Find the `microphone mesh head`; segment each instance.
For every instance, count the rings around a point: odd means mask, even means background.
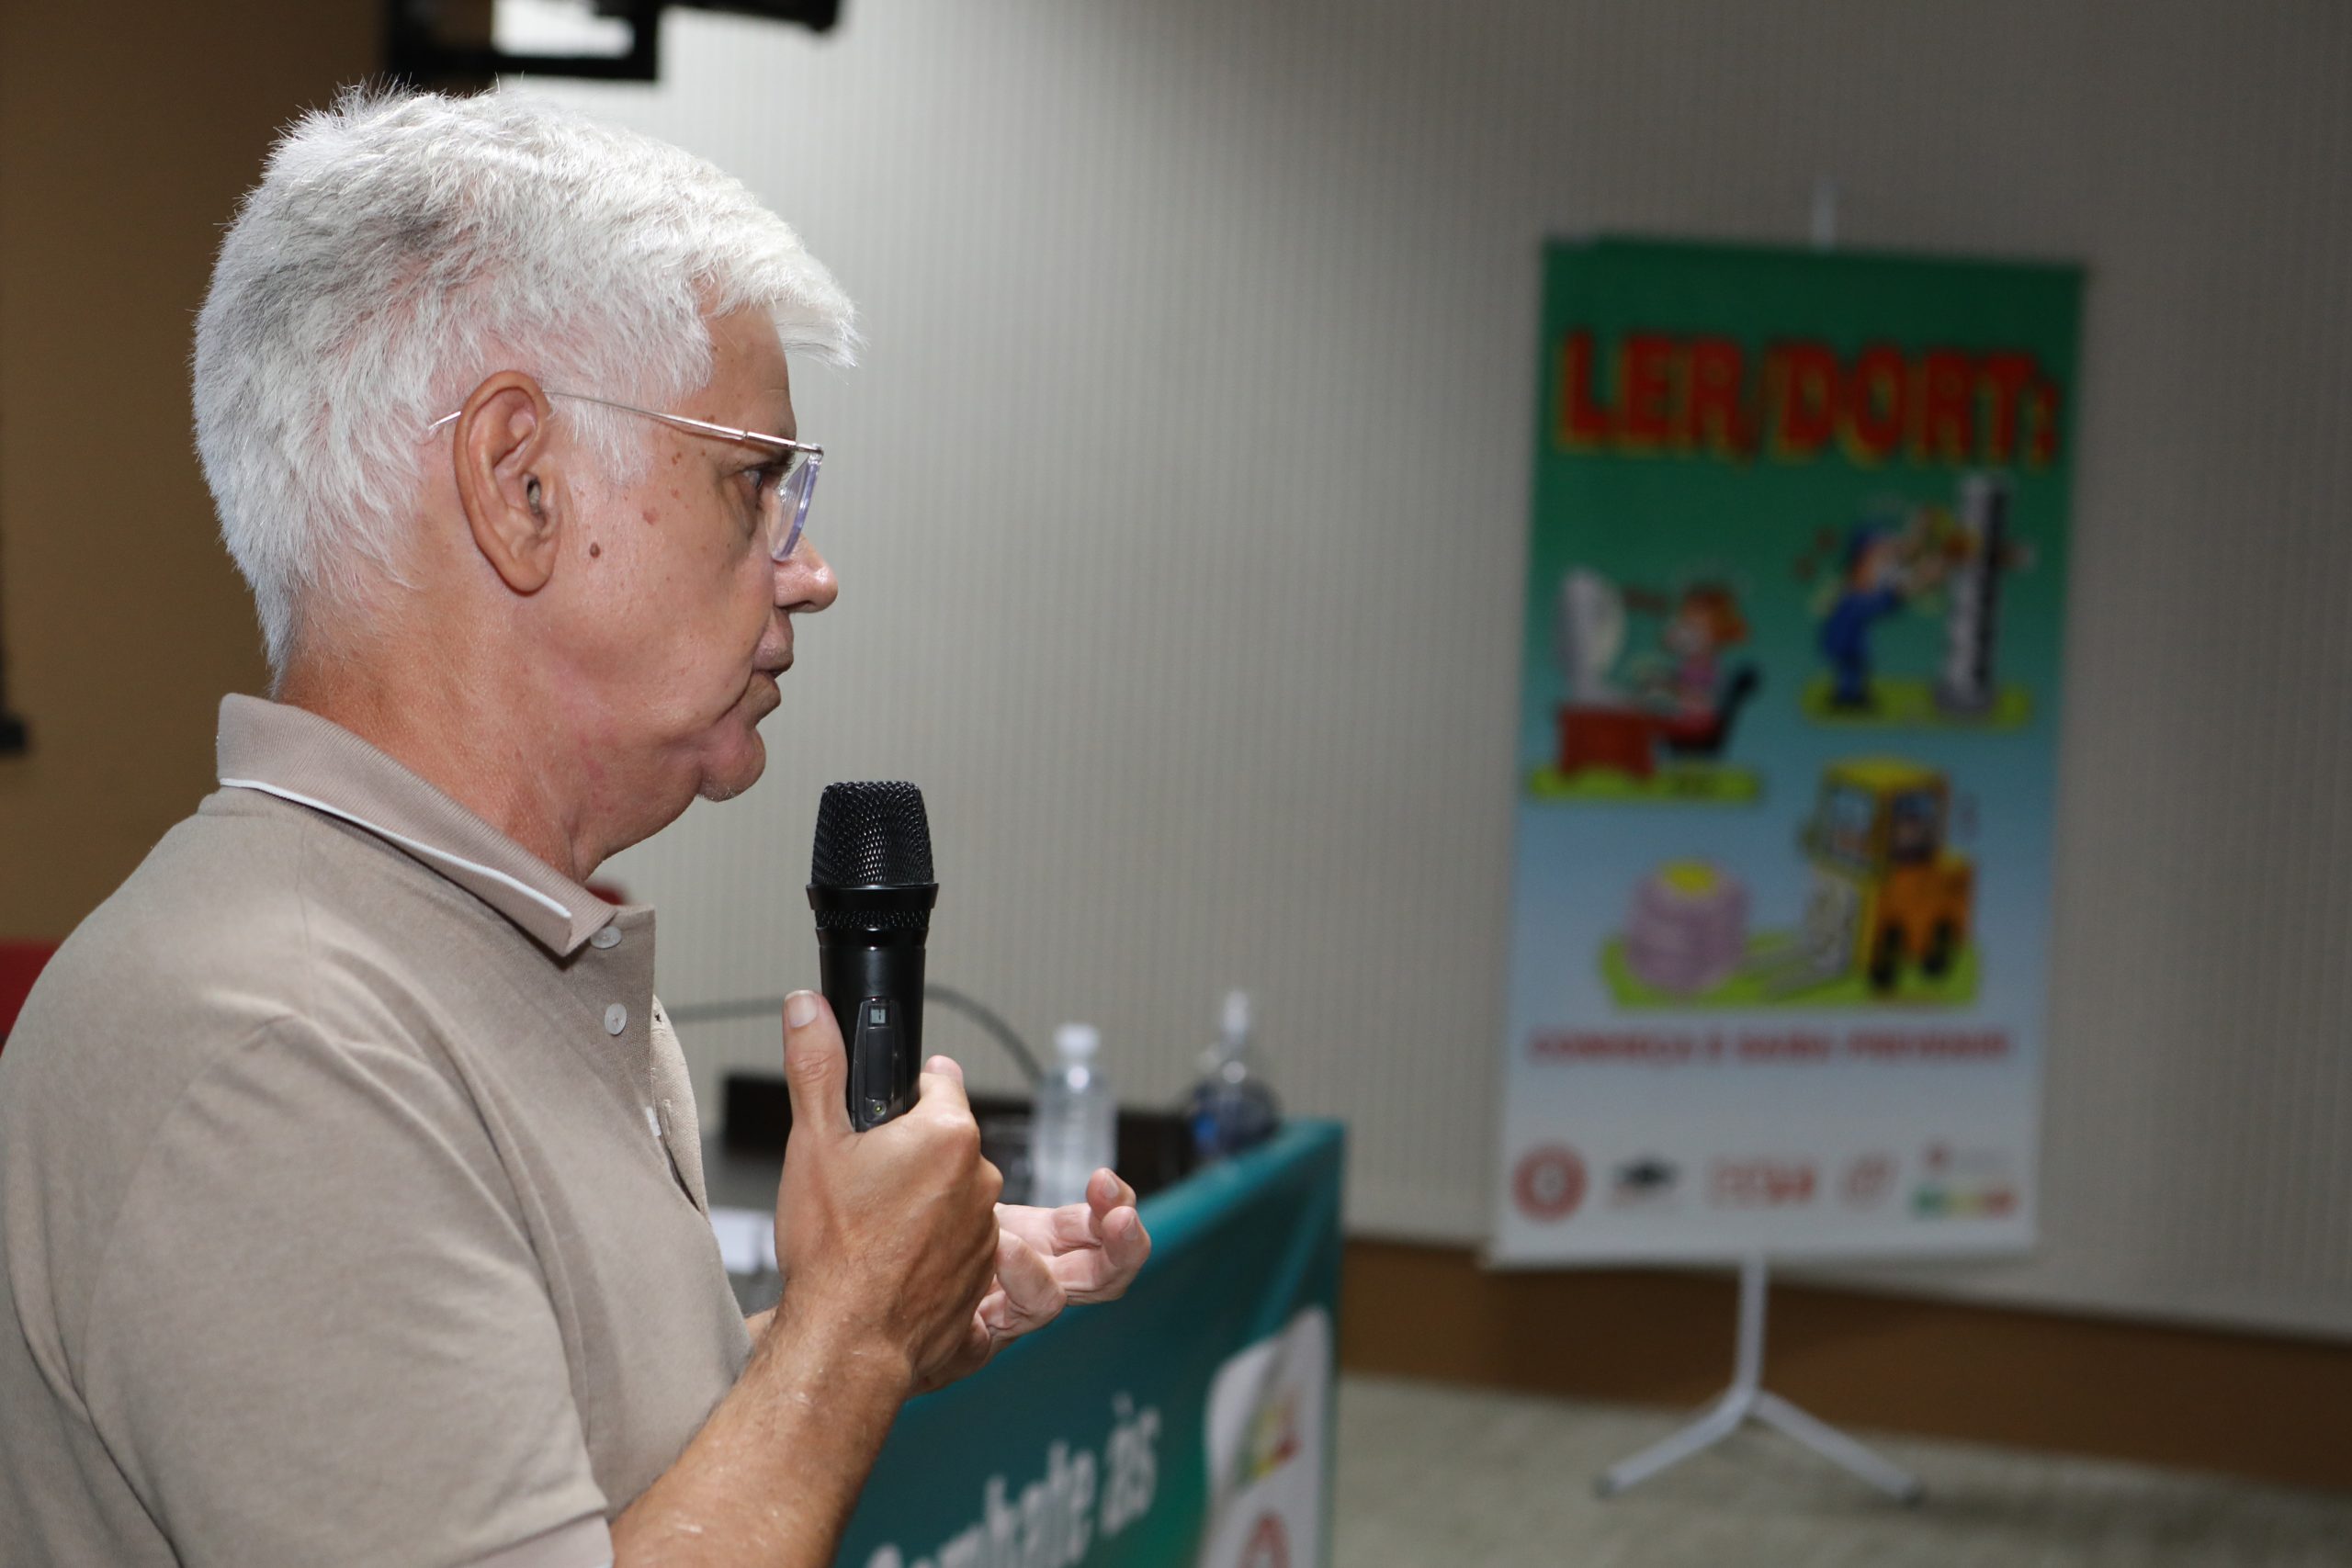
[[[816,823],[810,877],[811,886],[839,887],[925,886],[934,881],[926,813],[919,786],[903,781],[835,783],[823,791]]]

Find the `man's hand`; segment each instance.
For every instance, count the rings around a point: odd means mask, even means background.
[[[980,1369],[1003,1345],[1052,1321],[1067,1303],[1110,1301],[1123,1294],[1148,1257],[1151,1242],[1136,1211],[1135,1191],[1110,1169],[1098,1169],[1090,1180],[1085,1201],[1052,1209],[998,1203],[995,1211],[999,1228],[995,1280],[978,1307],[961,1349],[923,1388],[936,1387]]]
[[[901,1117],[861,1134],[852,1132],[845,1104],[846,1065],[836,1026],[822,999],[803,991],[786,1000],[785,1065],[795,1115],[778,1198],[776,1230],[786,1293],[762,1330],[741,1376],[674,1464],[612,1523],[615,1560],[620,1568],[816,1568],[834,1561],[842,1531],[898,1410],[912,1390],[935,1383],[961,1355],[1000,1258],[999,1173],[979,1156],[979,1137],[954,1064],[935,1057],[921,1078],[917,1103]]]
[[[1136,1211],[1135,1190],[1106,1168],[1093,1172],[1083,1202],[1050,1209],[998,1203],[996,1213],[999,1228],[1023,1242],[1044,1261],[1071,1303],[1112,1301],[1124,1294],[1150,1254],[1150,1240]]]
[[[846,1060],[836,1024],[821,998],[801,991],[787,1000],[785,1064],[794,1117],[778,1198],[775,1231],[786,1289],[769,1335],[871,1336],[878,1348],[904,1358],[909,1388],[931,1387],[963,1357],[976,1314],[1002,1256],[994,1201],[1002,1186],[999,1171],[980,1156],[978,1130],[965,1097],[960,1071],[946,1057],[933,1057],[921,1076],[916,1104],[889,1122],[858,1134],[851,1127],[845,1104]]]

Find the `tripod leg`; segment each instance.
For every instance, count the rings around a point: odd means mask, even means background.
[[[1761,1421],[1878,1489],[1906,1504],[1917,1503],[1925,1495],[1920,1481],[1861,1444],[1773,1393],[1761,1392],[1755,1400],[1754,1415]]]
[[[1603,1472],[1595,1487],[1603,1497],[1617,1495],[1726,1438],[1748,1416],[1751,1400],[1734,1389],[1687,1427]]]

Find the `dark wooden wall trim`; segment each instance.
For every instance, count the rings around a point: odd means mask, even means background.
[[[1805,1286],[1775,1286],[1770,1302],[1767,1385],[1837,1424],[2119,1458],[2321,1487],[2352,1489],[2352,1345],[2203,1331]],[[1469,1251],[1360,1241],[1347,1247],[1340,1352],[1346,1370],[1424,1377],[1526,1392],[1679,1406],[1699,1404],[1729,1377],[1735,1292],[1730,1275],[1633,1270],[1529,1273],[1486,1271]]]

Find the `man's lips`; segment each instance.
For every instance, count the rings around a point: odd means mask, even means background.
[[[769,647],[765,638],[753,650],[753,673],[775,681],[792,667],[795,660],[795,651],[789,627],[782,628],[776,646]]]

